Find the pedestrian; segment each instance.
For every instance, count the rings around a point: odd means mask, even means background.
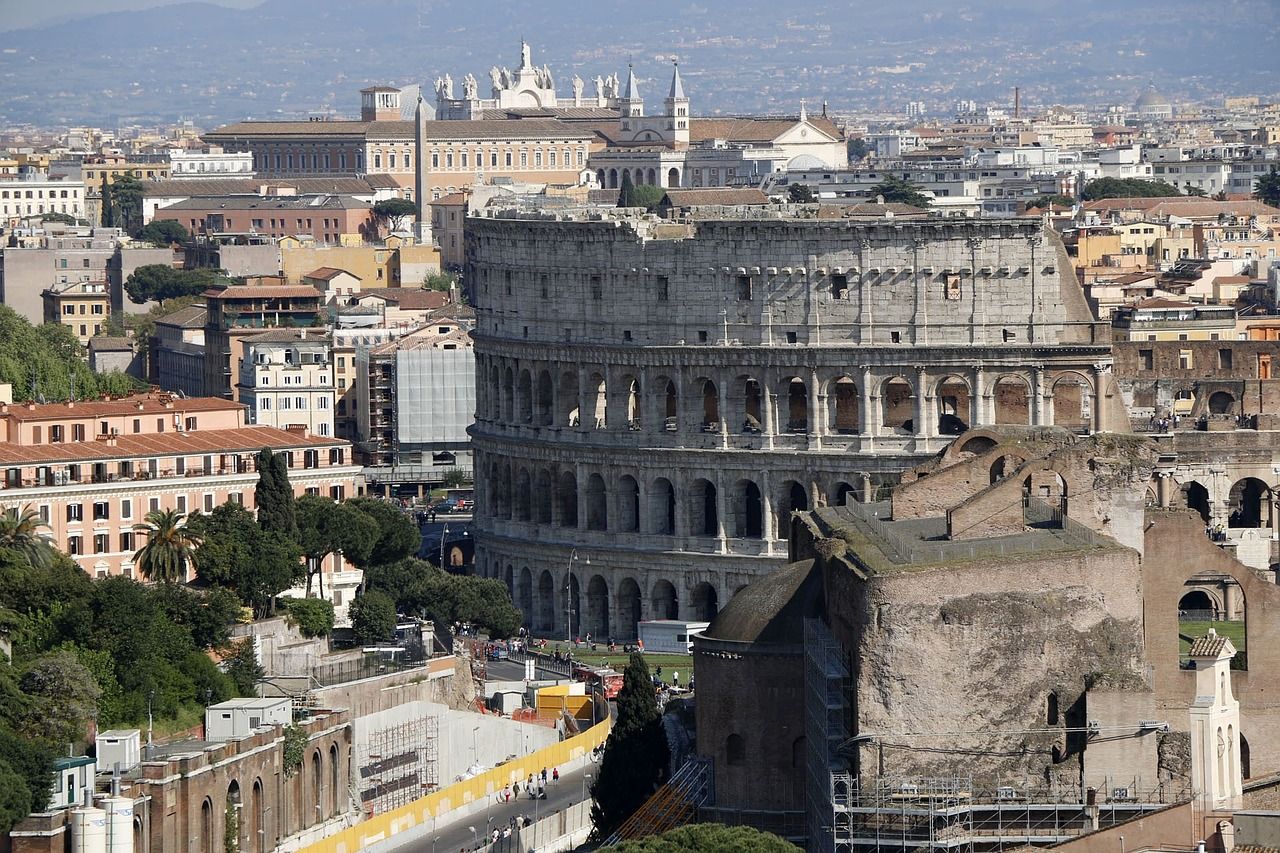
[[[518,800],[520,789],[520,784],[518,780],[512,784],[513,794],[514,798]]]
[[[554,783],[558,784],[559,778],[559,773],[558,768],[553,768],[552,774],[552,778]]]
[[[674,686],[679,687],[679,675],[678,671],[673,671],[672,678]]]
[[[547,781],[548,777],[548,772],[545,766],[541,771],[541,779],[543,784],[545,785]]]
[[[532,772],[530,773],[527,780],[526,786],[526,790],[532,793],[533,789],[534,781]]]

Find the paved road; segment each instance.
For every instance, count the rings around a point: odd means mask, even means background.
[[[598,764],[592,763],[583,769],[563,775],[558,783],[550,782],[550,775],[552,768],[548,768],[547,800],[535,800],[521,797],[508,803],[497,803],[492,798],[485,812],[476,812],[441,826],[419,841],[394,848],[397,853],[414,853],[430,851],[434,853],[454,853],[461,850],[472,850],[477,837],[483,842],[493,827],[504,828],[512,817],[528,816],[533,821],[583,800],[584,782],[588,798],[591,782],[587,775],[594,777]]]

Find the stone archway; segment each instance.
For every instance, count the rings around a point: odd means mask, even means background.
[[[654,619],[679,619],[679,605],[674,585],[670,581],[660,580],[654,584],[651,596],[652,613]]]
[[[633,639],[637,636],[637,625],[642,619],[642,599],[640,587],[634,578],[628,577],[621,580],[617,588],[617,617],[615,627],[615,631],[620,638]]]

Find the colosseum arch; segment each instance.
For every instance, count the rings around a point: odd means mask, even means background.
[[[608,531],[608,519],[606,490],[603,477],[597,473],[593,473],[588,476],[585,488],[587,530]]]
[[[676,511],[677,503],[675,490],[671,481],[664,477],[659,477],[654,480],[648,494],[648,532],[659,534],[674,535],[676,528]]]
[[[637,532],[640,528],[640,507],[639,486],[635,478],[628,474],[624,474],[618,478],[616,489],[616,513],[619,532]]]
[[[751,479],[741,479],[735,484],[731,502],[732,528],[734,537],[742,539],[761,539],[763,535],[764,516],[762,495],[759,486]]]
[[[251,788],[249,810],[249,849],[255,853],[263,853],[267,848],[265,811],[266,807],[262,779],[256,778]],[[323,808],[323,785],[317,779],[317,786],[321,794],[320,801],[317,805],[317,822],[329,818]]]
[[[534,423],[539,426],[549,426],[553,424],[554,402],[554,386],[549,371],[545,370],[539,371],[534,397]]]
[[[532,625],[533,619],[533,577],[529,567],[523,566],[518,574],[516,588],[516,602],[522,613],[522,624]]]
[[[937,428],[940,435],[961,435],[975,422],[973,399],[969,383],[964,377],[953,374],[941,378],[935,385],[935,397],[937,404]]]
[[[778,384],[778,398],[780,403],[785,405],[786,416],[785,431],[795,433],[807,433],[810,429],[808,413],[808,389],[803,379],[795,374],[782,377]]]
[[[1030,386],[1026,378],[1013,374],[999,376],[993,386],[994,423],[998,425],[1010,424],[1030,425],[1032,412]]]
[[[919,431],[920,425],[914,423],[915,392],[911,383],[904,377],[899,375],[884,380],[881,385],[882,427],[893,432],[910,434]]]
[[[718,595],[714,586],[708,582],[704,581],[697,584],[692,592],[693,619],[699,621],[710,621],[714,619],[719,609]]]
[[[642,597],[640,587],[637,581],[631,577],[627,577],[618,582],[616,595],[617,603],[617,612],[614,629],[616,634],[623,638],[634,638],[637,630],[636,626],[642,619]]]
[[[789,538],[791,527],[791,512],[796,511],[804,511],[809,509],[809,498],[808,493],[804,485],[796,481],[787,481],[781,484],[777,516],[778,528],[777,539],[784,540]]]
[[[849,483],[842,481],[838,481],[834,486],[831,492],[830,501],[832,506],[843,506],[858,502],[858,489]]]
[[[1051,398],[1053,410],[1053,422],[1056,426],[1083,431],[1088,430],[1092,423],[1092,401],[1093,385],[1084,375],[1074,372],[1064,372],[1055,377],[1051,386]]]
[[[609,171],[608,183],[607,187],[611,189],[615,189],[619,187],[618,169],[612,167]]]
[[[1273,489],[1264,481],[1255,477],[1246,477],[1235,482],[1231,487],[1228,498],[1228,526],[1232,528],[1249,528],[1274,527],[1274,521],[1272,517]]]
[[[677,431],[679,422],[679,392],[675,380],[665,375],[657,378],[653,385],[653,389],[659,417],[666,431]]]
[[[578,489],[576,477],[573,472],[567,470],[561,472],[557,480],[556,499],[559,527],[578,527]]]
[[[679,619],[679,607],[675,588],[671,582],[666,579],[655,582],[651,595],[651,610],[654,619]]]
[[[529,521],[531,514],[531,478],[527,469],[520,467],[515,479],[515,488],[512,496],[514,505],[513,518],[518,521]]]
[[[503,376],[501,386],[501,420],[505,423],[513,423],[515,378],[512,367],[508,366],[503,369]]]
[[[692,483],[687,496],[690,534],[694,536],[714,537],[719,535],[719,524],[717,500],[717,486],[711,481],[704,478],[697,478]]]
[[[539,468],[533,479],[533,493],[530,497],[532,520],[540,524],[552,524],[553,502],[552,480],[549,470],[545,468]]]
[[[610,628],[610,599],[607,583],[602,575],[596,574],[590,578],[587,588],[587,607],[584,624],[584,632],[590,632],[594,637],[604,641],[611,635]]]
[[[489,386],[486,392],[488,407],[488,415],[491,420],[499,420],[501,416],[501,400],[502,396],[500,384],[500,372],[497,364],[492,364],[489,371]]]
[[[515,597],[515,576],[514,567],[508,562],[503,575],[502,580],[510,596]],[[460,561],[456,563],[451,560],[449,565],[460,565]]]
[[[643,401],[641,385],[636,377],[630,374],[625,374],[619,378],[623,395],[625,420],[629,429],[638,430],[643,427],[642,399]]]
[[[693,387],[696,396],[701,399],[701,417],[700,426],[705,431],[717,428],[721,419],[721,411],[719,390],[715,382],[710,379],[703,377],[694,380]]]
[[[729,425],[739,431],[746,433],[758,433],[762,431],[763,419],[763,394],[759,381],[749,375],[741,375],[735,379],[727,401],[735,415]],[[741,413],[741,418],[736,417],[736,413]]]
[[[537,614],[536,627],[539,631],[553,631],[556,605],[555,600],[555,586],[553,578],[549,570],[543,570],[540,574],[538,580],[538,595],[536,605]]]
[[[1209,490],[1205,485],[1193,479],[1184,485],[1185,496],[1184,500],[1187,508],[1196,511],[1207,525],[1212,520]]]
[[[1235,397],[1229,392],[1220,390],[1212,393],[1208,399],[1208,409],[1210,414],[1219,415],[1227,415],[1235,413],[1237,407]]]
[[[206,796],[202,802],[201,809],[199,840],[199,848],[202,853],[213,853],[214,849],[213,807],[211,798]]]
[[[515,396],[515,412],[517,422],[523,424],[533,424],[532,391],[532,378],[529,370],[525,369],[520,371],[517,382]]]
[[[859,389],[854,380],[846,375],[841,375],[832,380],[828,385],[827,394],[828,404],[831,409],[829,421],[832,433],[840,434],[858,434],[861,430]]]
[[[607,391],[607,381],[603,373],[593,372],[589,378],[587,388],[587,397],[586,401],[589,418],[583,425],[593,429],[604,429],[608,427]]]
[[[560,378],[557,406],[557,425],[575,427],[580,424],[579,401],[580,390],[578,374],[573,371],[564,371]]]
[[[567,580],[567,611],[566,616],[571,634],[575,638],[579,637],[585,633],[582,622],[583,614],[580,583],[576,574],[570,571]]]

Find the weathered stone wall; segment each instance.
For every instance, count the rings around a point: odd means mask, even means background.
[[[859,732],[877,735],[878,743],[861,748],[863,770],[877,767],[882,757],[886,771],[895,775],[947,776],[971,774],[992,785],[1028,777],[1078,785],[1083,737],[998,733],[1082,725],[1087,713],[1087,686],[1142,692],[1141,574],[1136,553],[1125,549],[1085,551],[1004,562],[992,560],[869,577],[865,582],[843,581],[827,588],[835,635],[851,650],[858,667],[856,701]],[[1050,714],[1051,693],[1058,716]]]

